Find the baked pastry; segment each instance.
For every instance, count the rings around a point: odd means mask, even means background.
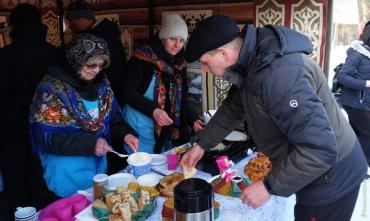
[[[244,174],[249,177],[249,179],[253,182],[257,182],[264,179],[267,175],[272,169],[272,165],[271,162],[268,157],[262,154],[263,153],[258,153],[257,157],[251,159],[244,167]]]
[[[175,186],[183,180],[184,180],[184,175],[181,173],[173,173],[162,178],[159,182],[158,186],[158,190],[161,196],[168,197],[168,198],[173,197],[174,197],[174,195],[173,191]]]
[[[232,189],[232,182],[230,181],[225,180],[227,179],[222,179],[222,181],[214,187],[214,192],[215,192],[222,195],[227,196],[229,196]]]

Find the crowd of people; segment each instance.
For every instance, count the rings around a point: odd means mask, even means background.
[[[192,131],[199,134],[198,142],[183,157],[181,163],[189,170],[196,165],[205,152],[217,144],[240,123],[247,122],[248,131],[259,150],[271,159],[274,168],[265,180],[252,184],[241,193],[241,201],[255,208],[266,202],[271,195],[286,196],[296,194],[295,220],[349,220],[353,211],[360,185],[367,172],[370,155],[370,137],[368,128],[370,103],[369,93],[370,47],[370,25],[366,26],[360,40],[354,42],[348,52],[348,57],[337,79],[345,86],[340,100],[349,117],[349,123],[343,116],[329,88],[323,70],[308,56],[314,48],[307,37],[286,27],[270,25],[258,29],[248,25],[240,32],[235,22],[229,17],[221,15],[212,16],[200,22],[188,40],[188,28],[184,20],[177,14],[169,14],[163,17],[160,31],[151,38],[147,44],[137,48],[129,60],[125,53],[117,24],[107,19],[96,20],[94,11],[85,0],[71,1],[64,16],[73,34],[71,41],[64,47],[58,49],[46,42],[47,27],[42,24],[40,11],[31,4],[19,4],[10,14],[12,44],[0,49],[0,65],[3,78],[1,90],[1,121],[8,127],[3,132],[0,154],[0,188],[0,219],[9,220],[17,206],[33,206],[40,209],[60,198],[69,196],[92,185],[92,177],[99,173],[113,174],[124,168],[126,162],[109,153],[112,149],[123,154],[141,151],[151,153],[162,153],[175,146],[188,142]],[[186,63],[199,61],[203,69],[217,76],[229,76],[233,84],[226,99],[206,127],[189,105]]]

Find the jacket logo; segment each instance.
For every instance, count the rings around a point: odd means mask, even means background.
[[[291,100],[289,103],[290,107],[295,108],[299,107],[298,106],[298,104],[297,100]]]

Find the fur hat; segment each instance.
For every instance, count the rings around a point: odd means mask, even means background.
[[[197,60],[205,53],[216,49],[230,42],[236,38],[240,35],[238,27],[235,21],[231,18],[227,16],[223,15],[216,15],[207,18],[200,22],[190,37],[185,50],[185,58],[187,62],[193,62]]]
[[[74,37],[68,45],[66,49],[66,55],[68,62],[71,66],[74,71],[78,72],[81,67],[88,61],[98,55],[105,55],[110,56],[107,44],[107,42],[101,38],[89,33],[84,33],[78,35]]]
[[[185,22],[179,15],[175,14],[169,14],[162,19],[162,24],[161,28],[159,32],[159,39],[166,39],[172,37],[179,37],[184,38],[185,42],[188,36],[188,30],[187,26]]]
[[[83,0],[72,0],[68,6],[65,14],[65,18],[69,21],[70,21],[74,19],[84,18],[94,20],[95,18],[95,13],[91,6],[87,1]]]

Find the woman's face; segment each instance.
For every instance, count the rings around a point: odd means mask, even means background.
[[[183,48],[184,44],[184,39],[179,37],[172,37],[170,38],[164,39],[163,38],[162,43],[166,51],[170,54],[174,56]]]
[[[106,64],[105,63],[103,59],[95,59],[93,63],[87,63],[82,66],[80,70],[80,75],[83,80],[89,81],[95,79],[95,78]]]

